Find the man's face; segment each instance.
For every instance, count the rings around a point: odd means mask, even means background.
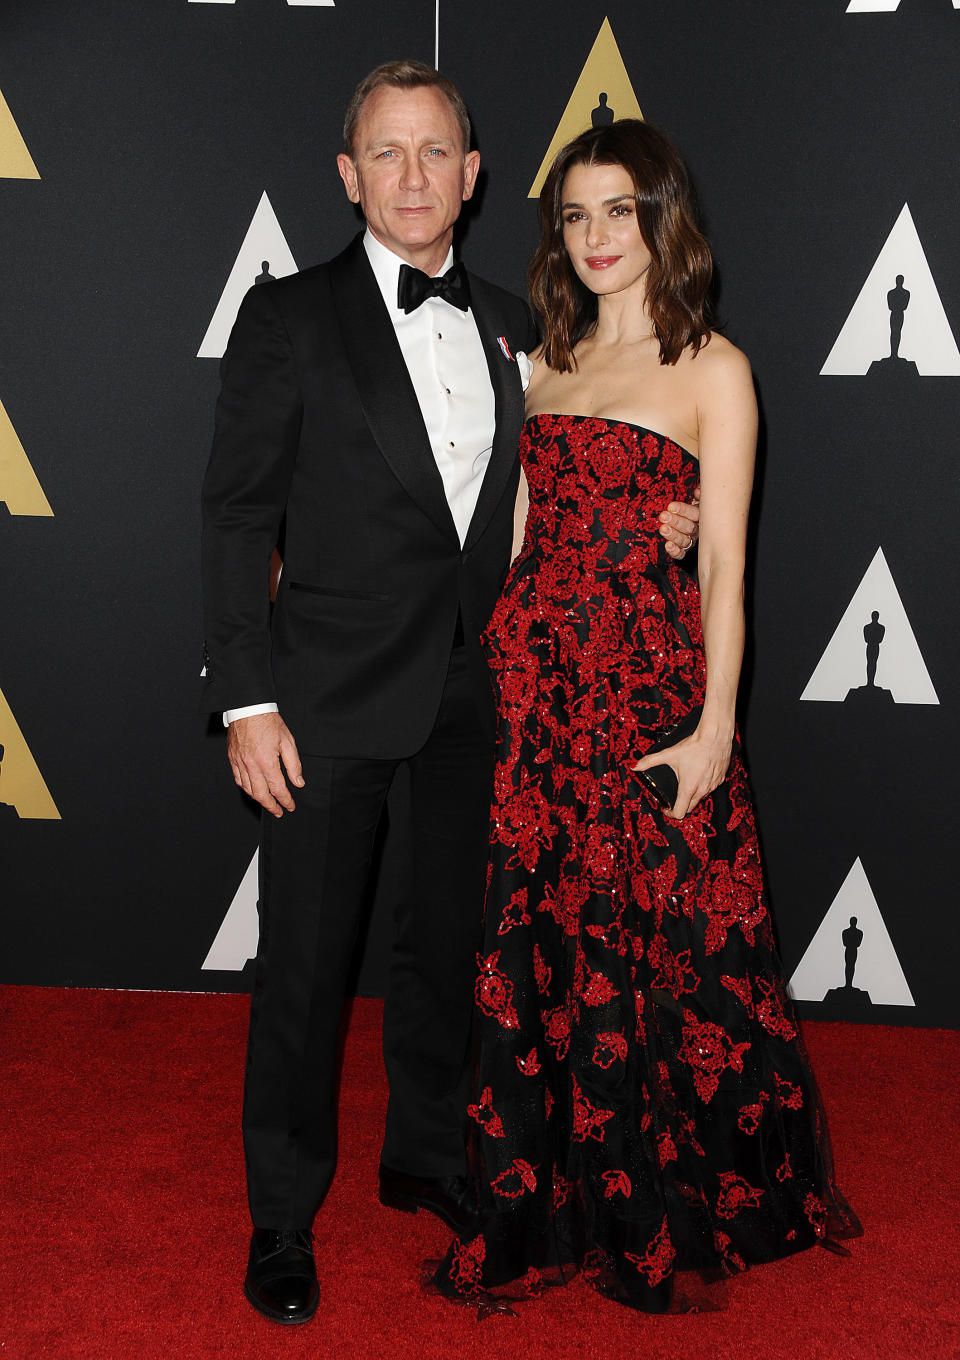
[[[443,264],[463,202],[472,196],[479,164],[479,153],[464,151],[459,123],[443,92],[429,86],[406,89],[384,86],[377,88],[363,106],[356,128],[353,158],[341,153],[337,165],[351,201],[360,205],[373,236],[398,256],[429,274],[435,274]]]

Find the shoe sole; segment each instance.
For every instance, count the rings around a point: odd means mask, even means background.
[[[282,1325],[297,1325],[310,1321],[316,1312],[319,1304],[319,1295],[310,1310],[296,1316],[281,1313],[266,1306],[253,1295],[244,1280],[243,1290],[245,1297],[254,1309],[267,1318]]]

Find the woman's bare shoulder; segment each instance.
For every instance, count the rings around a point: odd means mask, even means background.
[[[690,364],[695,368],[699,375],[709,380],[723,378],[742,377],[751,373],[751,366],[746,354],[718,332],[711,332],[708,338],[695,355],[689,348],[685,353]]]

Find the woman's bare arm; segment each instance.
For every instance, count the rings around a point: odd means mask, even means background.
[[[511,553],[511,563],[515,561],[520,552],[523,543],[524,533],[529,503],[529,487],[524,473],[521,469],[520,478],[514,510],[514,516],[513,539]]]
[[[734,733],[736,698],[744,645],[744,613],[743,590],[747,522],[754,470],[757,426],[757,409],[749,364],[743,354],[727,343],[702,353],[711,357],[698,375],[697,394],[700,435],[701,503],[699,567],[706,669],[706,687],[703,714],[695,735],[667,751],[639,762],[638,769],[668,760],[678,773],[680,788],[671,816],[681,818],[723,781],[727,771]]]

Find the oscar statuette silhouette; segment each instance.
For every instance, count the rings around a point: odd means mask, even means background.
[[[852,1015],[872,1005],[871,999],[868,992],[853,985],[858,954],[864,938],[864,933],[858,926],[856,916],[851,916],[849,926],[842,931],[841,939],[844,949],[844,986],[829,989],[824,996],[823,1001],[831,1004],[844,1012]]]
[[[871,614],[871,620],[863,627],[863,635],[866,649],[866,684],[850,688],[843,703],[856,707],[857,711],[877,713],[888,709],[896,702],[890,690],[876,684],[876,676],[881,644],[886,632],[885,626],[879,621],[879,612],[875,609]]]
[[[2,801],[3,788],[2,771],[2,764],[5,750],[4,746],[0,743],[0,823],[19,820],[19,812],[15,805]]]
[[[897,377],[903,377],[909,380],[919,376],[917,366],[913,360],[900,355],[899,351],[905,317],[910,301],[911,294],[904,286],[904,275],[898,274],[893,288],[887,292],[886,301],[890,316],[889,354],[872,362],[867,372],[868,377],[882,377],[887,380]]]
[[[594,129],[611,124],[615,118],[614,110],[607,104],[608,96],[606,92],[599,92],[598,97],[598,105],[591,111],[591,122]]]

